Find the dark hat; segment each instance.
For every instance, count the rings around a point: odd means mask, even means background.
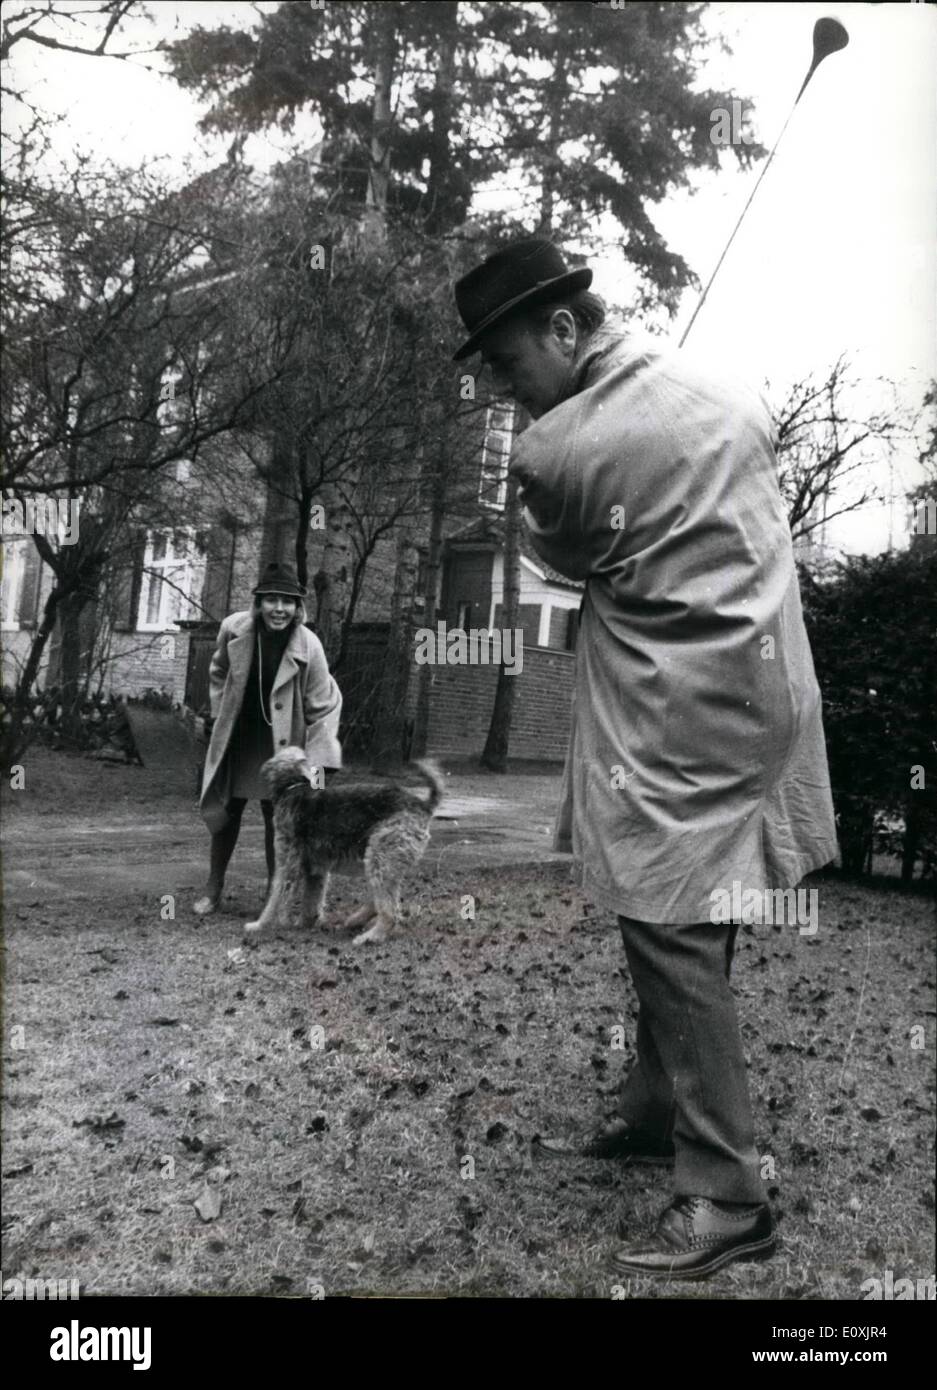
[[[258,583],[253,590],[254,596],[276,594],[300,598],[305,596],[306,590],[299,583],[295,569],[279,561],[271,561],[264,569]]]
[[[455,283],[455,298],[460,315],[471,336],[453,356],[453,361],[459,361],[476,351],[481,337],[505,317],[521,306],[543,303],[565,293],[571,293],[588,288],[593,278],[593,271],[586,267],[568,270],[559,250],[548,240],[534,237],[515,241],[491,256]]]

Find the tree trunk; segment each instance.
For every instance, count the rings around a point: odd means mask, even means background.
[[[443,533],[447,495],[448,475],[443,458],[437,458],[431,486],[431,508],[423,615],[421,626],[435,630],[439,598],[442,563]],[[431,663],[424,663],[419,669],[412,752],[414,757],[424,757],[428,744],[431,692],[435,669]]]
[[[516,483],[510,476],[507,483],[505,510],[505,537],[503,571],[502,631],[516,629],[518,624],[520,581],[520,530],[521,522]],[[486,743],[480,759],[481,766],[488,770],[501,773],[506,772],[511,730],[517,675],[509,675],[507,666],[502,662],[499,672],[494,705]]]
[[[375,241],[382,241],[386,233],[386,209],[390,164],[390,139],[393,119],[391,97],[397,42],[394,6],[385,3],[372,8],[372,23],[374,89],[365,221],[368,233]]]
[[[427,212],[425,230],[431,237],[464,221],[467,204],[456,185],[453,166],[451,134],[452,118],[452,96],[455,77],[455,56],[458,33],[458,0],[437,0],[434,11],[439,26],[435,57],[436,70],[430,108],[432,119],[430,142],[430,166],[427,187]]]
[[[321,568],[314,581],[318,601],[317,622],[319,635],[331,665],[336,660],[342,644],[342,633],[354,563],[352,543],[348,528],[349,518],[348,507],[335,488],[330,488],[325,498],[326,532]]]
[[[537,229],[537,235],[549,238],[553,236],[554,230],[553,216],[557,170],[560,166],[557,148],[560,141],[561,116],[568,88],[565,56],[558,51],[555,65],[548,107],[549,115],[548,136],[542,164],[542,171],[540,220]]]
[[[82,615],[89,601],[85,593],[78,589],[63,599],[58,608],[59,636],[59,684],[61,691],[62,719],[62,730],[66,737],[79,743],[82,725],[80,708],[83,691]]]
[[[16,763],[31,742],[34,730],[24,728],[24,721],[29,712],[33,690],[47,643],[54,630],[60,597],[60,592],[54,584],[45,603],[41,622],[34,636],[27,659],[16,685],[9,727],[3,732],[1,762],[4,769],[8,770],[11,765]]]
[[[308,580],[307,549],[308,534],[314,493],[311,489],[301,484],[299,497],[297,530],[295,540],[295,559],[297,576],[301,586],[306,587]]]
[[[394,585],[387,647],[379,697],[379,709],[372,748],[372,761],[376,770],[387,771],[399,766],[405,760],[404,739],[407,719],[406,710],[407,693],[411,668],[411,613],[416,573],[416,551],[407,529],[402,529],[398,536]]]

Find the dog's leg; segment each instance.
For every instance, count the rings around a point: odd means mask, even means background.
[[[304,886],[303,919],[303,925],[310,928],[317,926],[321,923],[325,910],[329,878],[328,869],[318,872],[313,872],[306,878]]]
[[[401,886],[404,874],[415,867],[423,856],[430,837],[428,821],[407,816],[387,822],[371,836],[364,857],[365,872],[377,918],[373,927],[354,938],[354,944],[385,941],[399,930]]]
[[[289,871],[295,868],[290,841],[277,829],[275,843],[275,867],[269,894],[261,915],[257,920],[246,923],[244,929],[245,935],[255,935],[268,927],[275,921],[281,922],[284,904],[291,894],[293,883]]]
[[[344,926],[349,929],[363,926],[373,918],[377,910],[373,901],[367,903],[349,916],[344,922]]]
[[[257,920],[246,923],[244,927],[244,933],[252,935],[258,933],[270,925],[279,912],[280,900],[284,892],[284,875],[280,866],[282,862],[278,854],[277,861],[269,894],[261,915]]]
[[[392,899],[380,903],[376,909],[377,920],[374,925],[364,932],[353,938],[353,944],[358,945],[368,942],[381,942],[386,940],[395,933],[397,926],[397,920],[399,913],[399,895],[396,902]]]
[[[285,836],[282,843],[278,840],[276,848],[277,863],[283,865],[283,887],[277,906],[276,914],[278,925],[284,927],[295,925],[298,919],[298,898],[305,885],[305,874],[299,847],[294,838]]]
[[[395,932],[398,923],[400,904],[400,875],[404,866],[395,850],[399,848],[396,834],[385,829],[384,833],[379,833],[371,838],[364,856],[364,867],[376,918],[374,925],[354,938],[353,944],[358,945],[367,942],[382,942]]]

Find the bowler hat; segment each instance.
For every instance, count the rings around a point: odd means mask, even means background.
[[[305,597],[306,589],[300,585],[295,569],[281,561],[271,561],[264,569],[258,583],[253,590],[254,596],[274,594],[296,597]]]
[[[568,270],[559,249],[546,239],[534,237],[515,241],[492,255],[455,283],[455,298],[460,315],[471,336],[453,356],[453,361],[460,361],[477,350],[480,338],[504,318],[522,306],[546,302],[563,293],[571,293],[588,288],[593,278],[593,271],[586,267]]]

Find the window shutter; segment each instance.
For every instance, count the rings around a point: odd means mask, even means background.
[[[23,559],[23,574],[18,606],[17,619],[21,628],[36,627],[38,616],[42,570],[42,561],[34,544],[30,543],[24,546]]]

